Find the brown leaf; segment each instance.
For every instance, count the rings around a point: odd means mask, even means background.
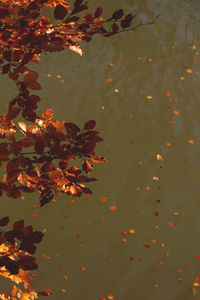
[[[92,172],[93,168],[93,167],[86,159],[83,163],[82,161],[82,169],[88,174]]]
[[[95,120],[91,120],[87,122],[84,124],[84,130],[92,130],[96,125],[96,121]]]
[[[48,296],[48,295],[52,294],[52,290],[48,289],[38,292],[38,295],[44,296]]]
[[[29,71],[24,77],[24,81],[27,83],[29,81],[36,81],[38,79],[39,75],[37,72],[33,71]]]
[[[40,90],[41,88],[41,86],[39,82],[35,81],[27,81],[26,83],[27,87],[33,90]]]
[[[96,11],[95,12],[95,18],[96,18],[100,17],[101,13],[102,15],[103,9],[102,7],[97,7]]]
[[[0,219],[0,226],[6,226],[9,222],[9,217],[4,217]]]
[[[9,111],[7,115],[7,118],[11,120],[15,118],[19,113],[21,110],[22,109],[18,107],[14,107],[10,110]]]
[[[54,15],[55,19],[59,20],[63,20],[64,18],[67,14],[67,9],[63,6],[59,4],[58,4],[54,10]]]
[[[91,162],[96,163],[103,163],[107,161],[105,158],[106,157],[101,156],[97,156],[95,157],[90,159]]]

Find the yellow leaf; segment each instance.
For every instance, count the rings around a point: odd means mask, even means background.
[[[157,160],[163,160],[162,156],[159,154],[156,155]]]
[[[82,49],[77,45],[72,45],[74,46],[71,45],[69,46],[68,46],[70,50],[71,50],[77,53],[82,56],[83,54]]]
[[[10,291],[10,296],[14,297],[14,295],[15,297],[18,290],[16,286],[15,285],[11,287],[9,293]]]
[[[191,74],[192,72],[192,70],[190,69],[186,69],[186,72]]]

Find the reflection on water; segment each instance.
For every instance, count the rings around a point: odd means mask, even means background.
[[[40,82],[43,84],[41,110],[50,107],[55,109],[56,118],[75,122],[80,125],[90,119],[96,119],[98,130],[103,130],[104,142],[98,146],[98,152],[109,159],[105,165],[97,167],[94,175],[100,180],[92,184],[94,192],[92,198],[82,197],[72,204],[69,199],[59,198],[56,204],[52,204],[40,209],[33,208],[29,200],[37,201],[37,195],[25,201],[2,199],[1,206],[2,215],[6,215],[10,204],[9,214],[16,219],[24,218],[28,223],[33,221],[36,229],[47,228],[47,233],[38,250],[39,270],[35,285],[39,289],[51,288],[54,292],[50,299],[66,298],[71,300],[84,299],[92,299],[140,300],[159,300],[200,299],[199,287],[192,286],[199,274],[199,261],[193,257],[200,254],[199,241],[199,182],[200,178],[199,153],[200,148],[199,129],[199,16],[200,10],[199,1],[160,0],[132,1],[133,0],[107,2],[102,0],[101,3],[108,12],[123,6],[127,11],[134,9],[144,22],[160,13],[156,24],[141,28],[137,32],[120,34],[113,39],[104,39],[97,36],[92,43],[82,45],[86,54],[81,58],[69,52],[44,56],[39,65],[33,66],[40,71]],[[14,93],[4,78],[1,84],[1,97],[7,101],[11,98],[9,93]],[[99,1],[92,1],[91,8],[99,5]],[[106,203],[99,200],[104,197],[109,197]],[[51,259],[41,258],[42,253],[46,254]],[[163,160],[157,160],[156,154],[162,155]],[[110,210],[109,206],[117,206],[115,211]],[[61,289],[66,289],[67,293],[62,296]],[[35,213],[39,214],[37,218],[31,217]],[[106,298],[112,294],[115,298]],[[70,279],[64,280],[66,274]]]

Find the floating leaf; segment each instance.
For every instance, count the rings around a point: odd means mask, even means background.
[[[87,122],[84,124],[84,130],[92,130],[96,125],[96,121],[95,120],[91,120]]]
[[[0,226],[6,226],[9,222],[9,217],[4,217],[0,219]]]

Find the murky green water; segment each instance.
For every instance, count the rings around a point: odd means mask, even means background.
[[[113,295],[115,300],[185,300],[200,299],[200,288],[192,286],[196,277],[200,275],[200,261],[195,259],[193,255],[200,255],[199,220],[200,203],[199,199],[200,189],[198,174],[200,170],[199,154],[200,150],[199,83],[200,59],[199,40],[200,34],[199,27],[200,3],[196,0],[146,0],[104,1],[91,1],[90,6],[94,8],[99,5],[103,6],[108,15],[117,8],[123,7],[126,11],[137,12],[142,20],[146,21],[160,13],[156,24],[142,27],[136,32],[117,35],[115,39],[104,39],[98,36],[90,44],[83,44],[85,55],[81,57],[68,51],[62,53],[43,56],[39,64],[32,67],[40,72],[40,81],[43,87],[40,93],[43,99],[40,105],[41,112],[48,107],[54,109],[56,118],[74,122],[81,126],[88,120],[93,119],[97,120],[97,129],[103,131],[104,141],[98,145],[97,151],[108,159],[108,163],[96,167],[94,174],[99,180],[91,185],[94,192],[92,198],[81,197],[74,203],[69,202],[72,198],[58,198],[57,202],[36,210],[28,200],[38,201],[37,194],[24,200],[13,200],[2,198],[0,206],[1,215],[10,215],[13,221],[24,217],[27,224],[33,222],[36,229],[47,229],[44,240],[38,247],[37,254],[39,264],[38,277],[32,284],[39,290],[50,288],[54,292],[48,299],[94,300]],[[8,79],[1,76],[1,94],[2,104],[7,102],[16,94]],[[6,287],[6,280],[2,279],[0,284],[1,288]],[[99,199],[108,196],[108,201],[104,203]],[[156,154],[162,155],[163,161],[157,160]],[[110,211],[109,206],[117,206],[116,211]],[[129,229],[135,229],[136,233],[130,234]],[[68,291],[64,294],[60,293],[62,288]],[[68,276],[68,280],[63,279],[64,274]],[[126,237],[119,232],[127,232]],[[42,254],[51,258],[42,258]],[[31,216],[36,213],[37,219]],[[60,73],[62,78],[56,78]],[[109,77],[113,82],[108,82]]]

